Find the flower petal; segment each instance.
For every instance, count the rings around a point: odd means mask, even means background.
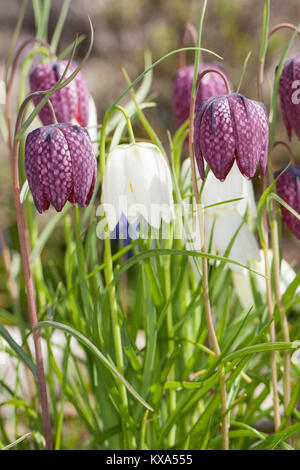
[[[53,104],[56,115],[58,122],[63,123],[70,122],[74,116],[76,118],[76,114],[79,104],[79,98],[77,92],[75,77],[70,83],[61,89],[54,93],[50,99]],[[60,61],[53,65],[53,68],[57,82],[62,76],[67,64],[67,61]],[[74,64],[71,64],[66,74],[65,79],[67,79],[72,73],[75,68]]]
[[[80,126],[85,127],[88,125],[89,118],[90,100],[90,95],[87,83],[84,76],[81,71],[79,71],[72,82],[70,82],[74,84],[74,92],[76,96],[76,105],[75,109],[74,116],[76,120]],[[72,62],[69,69],[70,70],[70,74],[77,68],[77,64],[74,62]],[[60,64],[63,64],[64,68],[67,64],[67,61],[61,61]]]
[[[94,165],[94,170],[91,185],[88,193],[86,199],[85,204],[86,206],[89,205],[90,202],[93,194],[96,182],[97,176],[97,162],[95,158]]]
[[[30,85],[31,92],[34,92],[43,90],[47,90],[51,88],[55,85],[57,81],[56,76],[51,63],[41,64],[34,68],[31,72],[29,77]],[[52,124],[52,116],[49,105],[46,103],[41,109],[38,114],[40,119],[44,125],[48,125]],[[43,98],[40,96],[35,96],[33,99],[34,105],[37,106]],[[55,102],[54,93],[50,99],[52,104]]]
[[[227,96],[219,96],[208,100],[203,112],[200,122],[197,120],[197,126],[200,130],[199,138],[201,152],[215,176],[220,180],[224,180],[229,172],[234,162],[235,140],[231,119],[231,116]],[[195,140],[197,135],[195,132]],[[196,141],[195,146],[196,149]]]
[[[93,144],[93,148],[96,155],[97,155],[99,146],[97,142],[96,143],[98,136],[98,123],[96,106],[93,98],[90,95],[89,102],[89,121],[88,119],[87,129],[89,133],[91,140]]]
[[[300,165],[296,165],[288,168],[278,179],[276,183],[277,192],[280,197],[296,211],[300,214]],[[281,206],[282,216],[283,220],[298,239],[300,239],[300,221],[289,211],[285,207]],[[281,170],[276,171],[274,175],[276,179],[283,169],[279,169]]]
[[[28,134],[26,140],[25,149],[25,170],[28,181],[37,210],[41,213],[49,208],[49,201],[44,197],[43,190],[40,180],[38,162],[37,145],[37,141],[40,135],[41,129],[38,128]]]
[[[261,134],[261,140],[262,146],[259,160],[260,166],[260,176],[262,177],[265,173],[267,166],[268,151],[269,131],[269,125],[268,118],[265,106],[263,103],[252,101],[252,102],[256,108],[260,125],[259,127]]]
[[[37,143],[38,155],[38,161],[40,180],[42,184],[44,194],[49,202],[54,206],[57,211],[61,211],[71,193],[73,185],[72,176],[72,163],[69,149],[64,135],[58,127],[54,125],[41,128],[41,132]]]
[[[72,165],[73,191],[75,200],[80,206],[84,206],[87,202],[88,197],[95,175],[95,170],[96,160],[89,135],[86,129],[75,125],[69,125],[65,124],[61,129],[66,140],[71,157]]]
[[[122,214],[122,208],[120,205],[120,197],[125,194],[125,168],[126,146],[122,146],[120,145],[111,151],[107,159],[103,177],[102,194],[102,201],[108,223],[108,226],[110,231],[114,230]]]
[[[191,94],[193,81],[194,67],[193,65],[189,65],[191,66],[184,67],[178,70],[174,81],[173,92],[173,102],[176,118],[178,128],[188,119],[189,115]]]
[[[105,170],[103,184],[103,203],[112,205],[105,210],[109,225],[109,229],[113,230],[121,215],[122,212],[131,224],[139,215],[143,216],[147,223],[159,229],[162,217],[168,223],[174,214],[172,191],[172,183],[170,173],[167,165],[159,149],[154,144],[140,143],[135,144],[121,145],[112,150],[108,157]]]
[[[228,98],[232,120],[236,145],[236,154],[237,164],[242,174],[248,178],[252,178],[256,171],[260,159],[262,146],[261,139],[260,124],[256,106],[252,101],[239,94],[231,94]]]
[[[83,74],[79,71],[73,80],[64,87],[57,91],[51,96],[50,100],[53,106],[58,123],[70,122],[74,119],[82,126],[87,126],[89,114],[89,90]],[[67,64],[67,60],[62,60],[54,63],[40,64],[31,71],[30,78],[30,83],[31,91],[47,90],[53,87],[61,77]],[[51,112],[47,102],[40,111],[39,116],[44,125],[50,125],[53,121]],[[78,66],[73,61],[70,65],[65,77],[66,80]],[[41,101],[42,97],[37,96],[33,99],[35,106]]]
[[[293,94],[296,90],[292,87],[295,80],[300,80],[300,54],[291,59],[285,62],[280,79],[279,84],[279,88],[278,90],[281,104],[284,123],[285,124],[289,140],[291,140],[292,134],[292,129],[294,129],[299,140],[300,140],[300,103],[293,103]]]

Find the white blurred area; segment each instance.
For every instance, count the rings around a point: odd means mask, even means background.
[[[14,392],[17,397],[25,400],[29,399],[31,394],[34,389],[34,378],[29,368],[12,353],[10,348],[4,339],[0,338],[0,380],[10,389]],[[56,330],[51,334],[51,349],[58,366],[62,372],[64,351],[66,344],[66,337],[63,332]],[[70,349],[77,359],[84,359],[84,352],[76,340],[72,337],[70,341]],[[7,331],[18,345],[22,346],[21,333],[17,327],[6,327]],[[49,367],[47,341],[41,337],[42,353],[44,360],[44,366],[46,374]],[[3,386],[0,381],[0,403],[11,398],[11,394]],[[28,342],[31,352],[34,358],[34,347],[32,334],[29,335]],[[68,376],[72,374],[72,361],[69,361]]]

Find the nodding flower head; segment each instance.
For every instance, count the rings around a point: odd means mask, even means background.
[[[294,130],[299,140],[300,140],[300,102],[299,97],[300,75],[300,54],[292,59],[285,62],[280,79],[279,86],[279,94],[283,117],[289,140],[291,140],[292,134],[292,129]]]
[[[264,174],[266,169],[268,149],[268,119],[265,107],[262,103],[248,99],[239,94],[234,93],[227,95],[221,95],[213,97],[201,102],[196,114],[194,134],[194,143],[196,159],[201,177],[205,179],[204,162],[204,157],[215,176],[222,181],[226,178],[235,160],[241,173],[248,178],[253,178],[259,163],[260,165],[260,175]]]
[[[278,195],[297,212],[300,214],[300,164],[295,166],[291,166],[280,176],[276,182],[276,186]],[[300,240],[300,221],[289,211],[285,207],[281,206],[281,210],[283,222],[287,225],[294,235]],[[274,176],[276,179],[283,170],[283,168],[274,173]]]
[[[189,118],[190,105],[190,101],[192,89],[194,70],[194,66],[190,65],[179,69],[175,78],[173,90],[173,102],[178,128]],[[197,93],[196,102],[196,107],[199,105],[200,101],[204,100],[212,96],[226,93],[226,86],[221,76],[216,73],[207,73],[200,82]],[[215,69],[224,73],[224,70],[219,66],[212,64],[200,64],[198,75],[209,69]]]
[[[57,211],[61,211],[67,200],[74,204],[82,206],[89,204],[94,188],[96,178],[97,166],[92,144],[88,132],[80,126],[63,123],[39,128],[28,134],[25,146],[25,171],[37,210],[41,213],[49,208],[51,203]]]
[[[156,145],[144,142],[124,144],[116,146],[110,153],[107,159],[103,179],[103,186],[102,197],[109,230],[113,231],[123,213],[130,224],[142,217],[151,226],[159,229],[162,220],[167,224],[174,219],[174,209],[172,180],[169,168],[160,150]]]
[[[57,121],[61,123],[76,121],[80,126],[87,127],[89,116],[89,100],[90,96],[87,84],[83,74],[79,71],[73,80],[67,85],[53,94],[50,99],[56,115]],[[33,69],[30,74],[30,84],[31,92],[42,91],[53,88],[61,77],[67,65],[67,61],[62,60],[55,63],[40,64]],[[45,104],[39,112],[39,116],[44,126],[52,123],[52,115],[48,104]],[[69,67],[66,76],[67,79],[77,66],[76,63],[72,62]],[[38,96],[33,99],[35,106],[41,101],[42,97]]]

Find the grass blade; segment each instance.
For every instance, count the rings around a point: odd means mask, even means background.
[[[150,411],[154,411],[152,407],[141,397],[129,383],[120,373],[116,368],[100,351],[91,341],[78,331],[67,325],[52,321],[43,321],[36,324],[34,328],[40,328],[44,326],[49,326],[58,329],[67,333],[73,336],[95,355],[106,367],[118,380],[122,382],[130,393],[145,407]]]
[[[15,352],[21,360],[22,361],[27,365],[33,374],[36,379],[37,377],[37,373],[36,366],[33,362],[29,356],[16,342],[12,337],[8,331],[0,324],[0,334]]]

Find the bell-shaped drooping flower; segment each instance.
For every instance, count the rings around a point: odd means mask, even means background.
[[[109,153],[107,160],[103,180],[103,200],[104,208],[108,223],[109,231],[113,230],[123,214],[131,225],[140,215],[150,225],[158,229],[162,220],[168,224],[174,217],[174,208],[172,192],[172,182],[169,168],[161,152],[155,144],[143,143],[120,144]]]
[[[279,196],[298,213],[300,214],[300,165],[295,165],[287,168],[278,179],[276,183],[277,192]],[[294,235],[300,240],[300,222],[291,212],[281,205],[281,209],[283,222],[287,225]],[[274,173],[274,177],[277,178],[283,170],[283,168]]]
[[[57,211],[61,211],[67,200],[74,204],[82,206],[89,204],[94,188],[97,170],[97,165],[91,141],[87,130],[79,126],[66,123],[62,123],[38,128],[28,134],[25,146],[25,171],[35,204],[40,213],[48,209],[51,203]]]
[[[194,65],[189,65],[178,70],[174,81],[173,94],[173,103],[177,124],[178,128],[189,118],[190,106],[190,101],[192,89],[194,70]],[[201,101],[206,99],[212,96],[226,93],[226,86],[221,76],[215,73],[207,73],[200,82],[197,92],[196,101],[196,109]],[[224,73],[223,69],[217,65],[211,64],[203,64],[199,66],[198,76],[199,75],[206,70],[211,69],[215,69]]]
[[[300,101],[299,97],[300,79],[300,54],[292,59],[285,62],[279,82],[279,89],[278,89],[284,122],[287,132],[289,140],[291,140],[292,134],[292,129],[294,130],[299,140],[300,140]]]
[[[220,182],[211,171],[208,174],[201,195],[201,204],[205,207],[204,212],[204,221],[206,245],[208,245],[210,238],[212,243],[211,249],[213,253],[217,253],[223,257],[232,240],[236,236],[231,247],[228,257],[246,266],[252,259],[259,259],[259,250],[257,242],[244,219],[247,209],[249,217],[256,217],[256,208],[252,184],[252,182],[244,178],[240,173],[235,163],[225,182]],[[202,245],[198,220],[195,216],[191,232],[194,239],[187,242],[186,245],[188,249],[193,249],[200,250]],[[188,159],[183,162],[182,171],[183,190],[190,187],[191,182],[190,159]],[[233,264],[229,264],[230,269],[237,272],[242,272],[243,268]],[[199,177],[199,190],[201,185]],[[187,199],[183,202],[187,205]]]
[[[233,93],[228,95],[221,95],[210,98],[200,103],[196,113],[194,136],[194,143],[196,159],[200,175],[204,180],[205,176],[203,159],[204,157],[215,176],[221,181],[225,180],[235,160],[241,173],[248,178],[253,177],[259,164],[261,177],[265,172],[268,152],[268,118],[264,104],[246,98],[240,94]]]
[[[90,96],[87,84],[83,75],[80,70],[73,80],[67,85],[53,94],[50,99],[56,115],[57,121],[60,123],[76,121],[80,126],[86,127],[89,119],[89,100]],[[67,65],[67,61],[64,60],[53,63],[40,64],[33,69],[30,74],[30,86],[31,92],[42,91],[47,90],[54,87],[57,82],[61,77]],[[46,103],[42,108],[38,114],[43,124],[48,125],[52,123],[52,116],[49,105]],[[70,65],[65,77],[68,78],[78,65],[73,62]],[[33,100],[36,107],[43,97],[36,96]]]

